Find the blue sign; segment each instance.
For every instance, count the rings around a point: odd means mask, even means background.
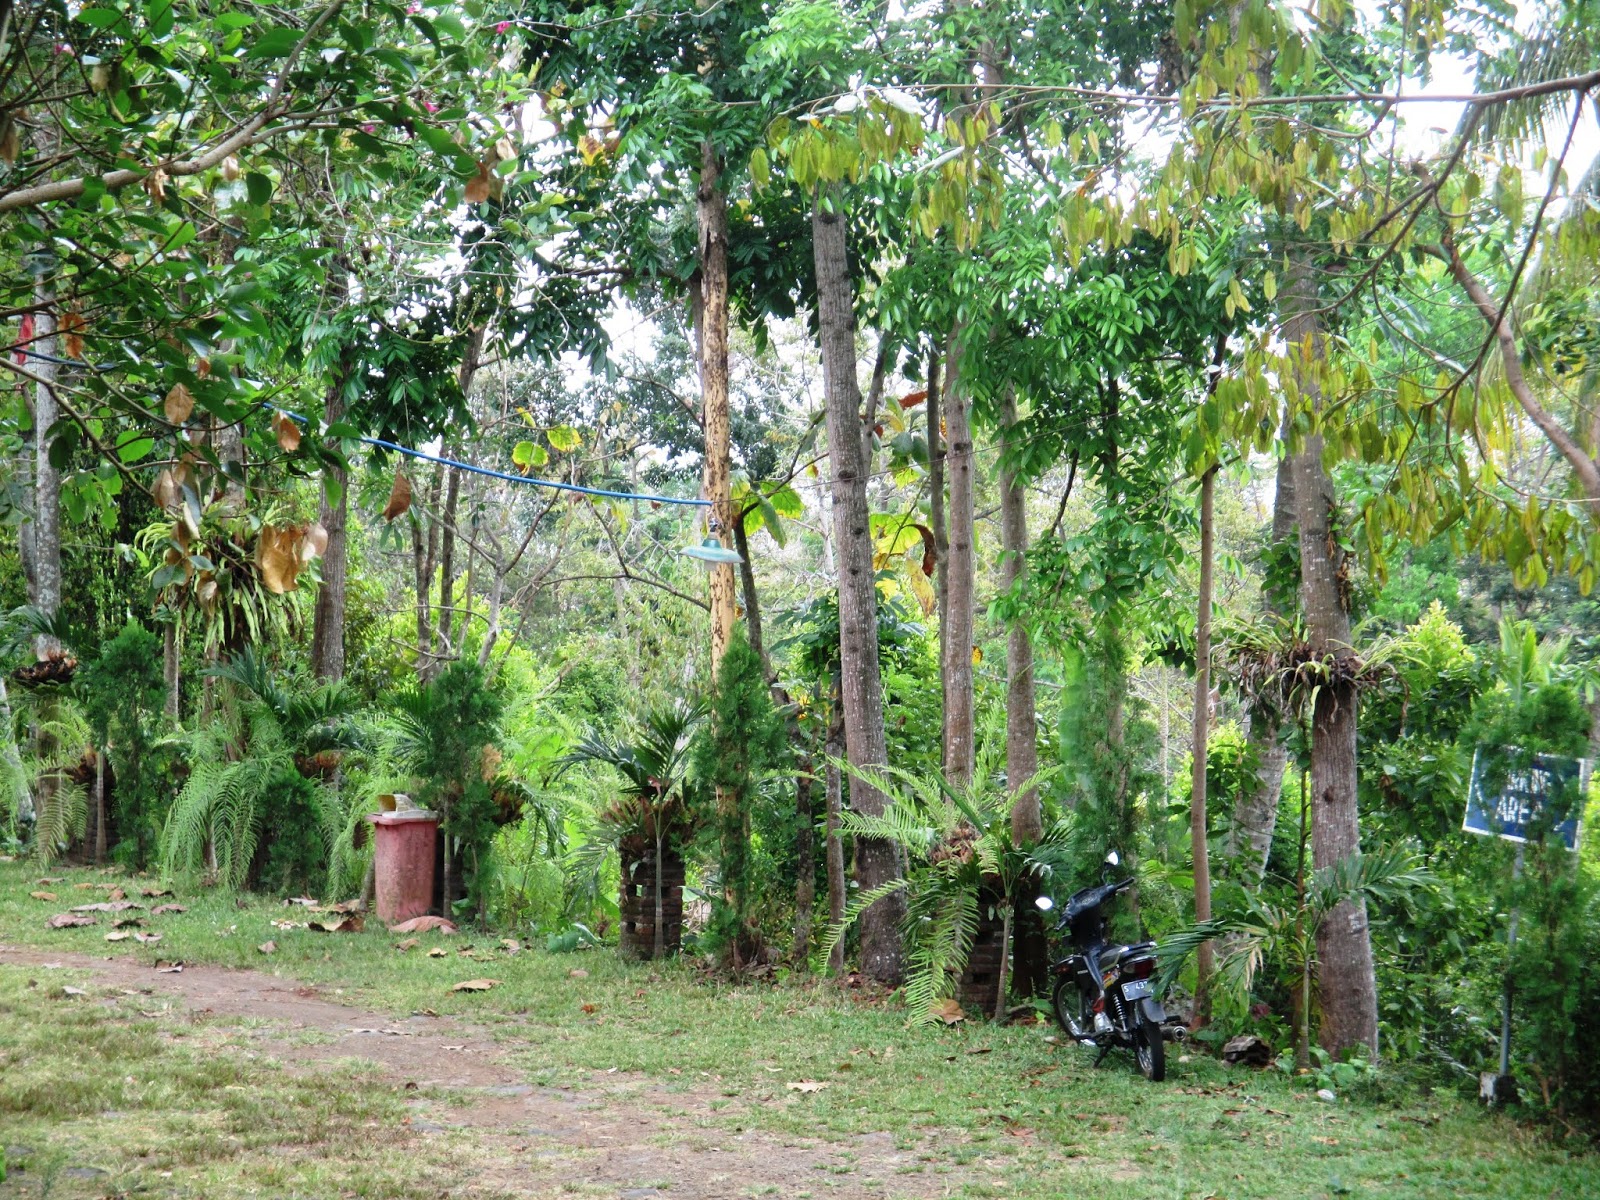
[[[1577,850],[1588,774],[1588,760],[1538,754],[1529,755],[1510,748],[1487,754],[1482,747],[1475,752],[1463,828],[1466,832],[1521,842],[1540,840],[1541,834],[1559,839],[1568,850]],[[1554,814],[1548,811],[1553,800],[1561,806]]]

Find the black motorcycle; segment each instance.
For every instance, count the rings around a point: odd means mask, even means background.
[[[1076,952],[1054,964],[1053,1008],[1060,1026],[1075,1041],[1100,1048],[1096,1066],[1116,1047],[1134,1049],[1141,1072],[1153,1082],[1165,1078],[1165,1040],[1181,1036],[1181,1027],[1171,1027],[1155,987],[1157,964],[1154,941],[1115,946],[1105,941],[1105,905],[1136,882],[1131,878],[1082,889],[1065,902],[1056,930],[1066,929]],[[1044,912],[1056,907],[1049,896],[1040,896],[1035,903]],[[1106,857],[1107,871],[1120,863],[1114,850]]]

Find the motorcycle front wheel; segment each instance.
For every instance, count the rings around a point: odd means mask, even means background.
[[[1136,1054],[1139,1067],[1146,1078],[1153,1082],[1161,1082],[1165,1075],[1165,1060],[1163,1031],[1159,1024],[1141,1016],[1138,1023]]]
[[[1070,977],[1061,977],[1057,982],[1053,995],[1053,1010],[1061,1029],[1076,1040],[1092,1038],[1093,1023],[1092,1010],[1088,998],[1076,985]]]

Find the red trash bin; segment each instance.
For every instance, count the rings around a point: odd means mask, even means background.
[[[435,850],[439,813],[427,810],[371,813],[366,819],[375,826],[375,911],[380,920],[392,924],[427,914],[432,900],[435,866]]]

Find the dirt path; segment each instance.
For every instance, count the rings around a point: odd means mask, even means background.
[[[472,1183],[450,1187],[447,1195],[551,1196],[574,1190],[635,1200],[664,1195],[676,1200],[721,1200],[761,1194],[854,1198],[942,1197],[958,1189],[957,1176],[937,1172],[915,1151],[899,1149],[889,1134],[872,1134],[835,1141],[730,1131],[711,1106],[720,1094],[711,1090],[666,1090],[641,1074],[595,1072],[581,1089],[532,1086],[509,1060],[531,1044],[495,1038],[468,1022],[423,1015],[396,1020],[336,1002],[317,989],[256,971],[200,966],[164,973],[131,959],[47,953],[0,944],[0,964],[44,970],[71,968],[109,986],[139,989],[227,1025],[231,1017],[246,1021],[259,1049],[291,1067],[356,1057],[376,1064],[386,1082],[417,1095],[411,1102],[410,1135],[417,1138],[469,1137],[482,1152]]]

